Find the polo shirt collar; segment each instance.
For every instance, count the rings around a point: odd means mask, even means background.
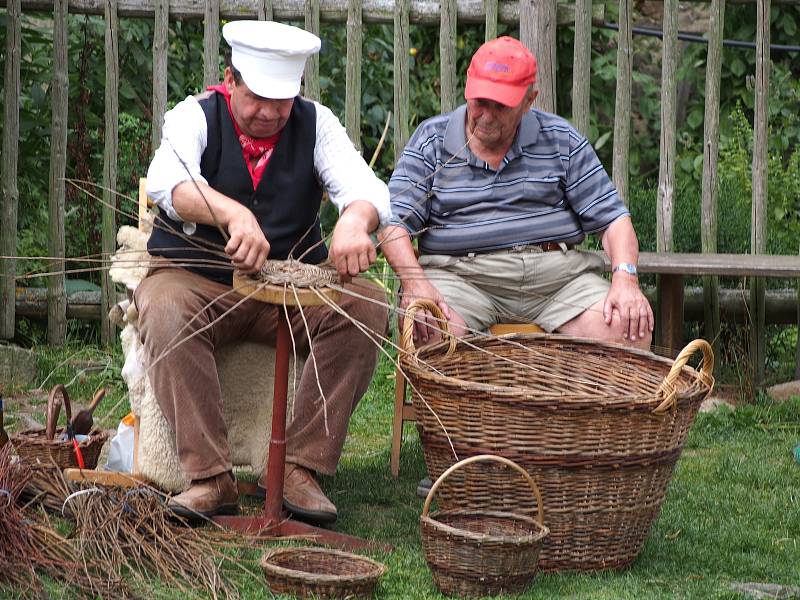
[[[444,137],[444,149],[450,154],[468,160],[470,152],[466,146],[466,126],[465,122],[467,105],[463,104],[454,110],[450,115]],[[509,152],[516,155],[524,147],[535,144],[538,139],[540,124],[536,114],[532,111],[528,111],[521,120],[517,135]]]
[[[454,110],[450,115],[445,132],[443,148],[451,155],[460,157],[468,161],[469,155],[469,151],[466,145],[466,126],[465,122],[467,105],[463,104]]]

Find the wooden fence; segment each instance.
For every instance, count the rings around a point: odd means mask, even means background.
[[[538,108],[555,112],[556,25],[575,26],[573,64],[572,121],[581,132],[588,133],[592,19],[602,19],[602,5],[593,6],[590,0],[575,0],[575,5],[557,4],[555,0],[395,0],[0,0],[7,10],[4,129],[2,171],[2,224],[0,255],[15,256],[17,240],[17,149],[22,11],[52,11],[54,31],[49,205],[50,209],[49,257],[64,257],[64,214],[68,93],[67,62],[67,13],[103,14],[105,19],[105,136],[103,188],[116,190],[117,177],[119,93],[118,86],[118,18],[152,18],[155,25],[153,47],[153,145],[158,146],[167,98],[167,32],[170,18],[202,18],[204,22],[204,83],[210,84],[218,81],[220,19],[254,18],[304,22],[306,29],[319,34],[322,22],[347,23],[347,41],[345,127],[352,140],[360,147],[362,27],[363,23],[394,23],[394,144],[396,157],[409,137],[409,23],[437,24],[440,28],[441,109],[448,112],[459,104],[456,87],[457,23],[483,23],[487,40],[496,36],[498,22],[519,25],[521,40],[536,53],[540,66]],[[675,203],[676,132],[676,69],[678,54],[678,0],[664,0],[660,159],[657,212],[657,250],[665,253],[673,250],[673,218]],[[702,252],[713,253],[717,251],[717,164],[722,36],[726,0],[711,0],[705,97],[705,120],[702,188]],[[767,192],[767,109],[769,82],[769,0],[757,0],[757,70],[755,74],[755,139],[753,161],[752,253],[765,253],[765,204]],[[620,0],[612,178],[624,200],[628,197],[629,150],[631,141],[632,35],[632,2]],[[64,276],[52,276],[48,285],[48,343],[59,344],[65,340],[67,310]],[[14,290],[15,260],[2,261],[0,338],[13,338],[15,313]],[[719,326],[719,291],[716,277],[707,277],[704,285],[706,336],[715,339]],[[764,280],[754,280],[751,303],[760,366],[763,370],[764,316]],[[102,251],[112,253],[115,245],[115,221],[113,208],[103,207]],[[320,94],[318,57],[313,57],[306,66],[305,95],[318,99]],[[105,315],[113,301],[113,287],[106,274],[102,277],[101,314]],[[103,341],[110,341],[113,331],[108,319],[103,319]],[[113,193],[106,191],[103,199],[109,207],[117,205]]]

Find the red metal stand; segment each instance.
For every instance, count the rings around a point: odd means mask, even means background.
[[[267,483],[264,510],[263,515],[256,517],[234,516],[214,516],[213,521],[227,528],[272,538],[281,537],[300,537],[325,545],[346,550],[361,549],[370,549],[388,552],[392,550],[391,546],[324,529],[293,520],[283,511],[283,496],[286,448],[286,421],[290,335],[288,321],[282,315],[278,320],[275,366],[272,426],[267,467]]]

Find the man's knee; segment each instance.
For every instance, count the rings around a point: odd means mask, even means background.
[[[556,330],[560,333],[602,341],[617,343],[644,349],[649,349],[652,342],[652,332],[646,327],[643,335],[639,335],[638,328],[634,337],[628,336],[628,324],[623,322],[618,313],[614,312],[610,324],[606,323],[601,307],[593,306]]]

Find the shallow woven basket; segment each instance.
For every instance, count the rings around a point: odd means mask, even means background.
[[[387,570],[385,565],[363,556],[341,551],[323,548],[299,547],[276,548],[264,554],[260,563],[271,592],[290,594],[300,597],[329,598],[372,598],[378,580]]]
[[[420,528],[422,543],[428,565],[432,572],[437,587],[444,595],[477,597],[522,592],[532,581],[536,574],[538,558],[543,541],[550,531],[543,524],[542,499],[538,488],[528,473],[517,464],[499,456],[479,455],[460,461],[445,471],[432,486],[427,496],[420,519]],[[535,498],[538,520],[522,515],[506,512],[461,509],[437,511],[429,514],[430,505],[439,487],[456,471],[474,463],[487,461],[504,464],[521,473]],[[522,496],[529,496],[523,491]]]
[[[71,408],[68,395],[63,385],[57,385],[51,391],[48,398],[46,429],[30,429],[12,435],[10,439],[19,457],[28,463],[49,466],[55,465],[61,469],[74,468],[79,466],[72,440],[63,441],[59,439],[66,428],[56,428],[60,407],[63,401],[68,424],[71,420]],[[97,465],[102,448],[109,434],[99,428],[93,428],[85,439],[78,443],[84,462],[85,469],[94,469]]]
[[[409,307],[405,321],[402,342],[407,351],[400,362],[410,385],[429,475],[436,478],[460,458],[480,454],[498,454],[519,463],[536,480],[547,508],[550,533],[541,552],[539,567],[543,570],[590,570],[624,568],[636,558],[659,511],[683,444],[701,402],[713,388],[713,353],[708,343],[700,339],[689,344],[674,361],[617,345],[558,335],[471,336],[457,341],[447,334],[446,340],[416,351],[412,343],[413,315],[422,308],[442,318],[435,304],[419,302]],[[444,509],[498,507],[498,499],[506,504],[502,510],[531,512],[524,499],[514,500],[513,490],[503,472],[468,467],[448,480],[439,493],[439,503]],[[704,355],[700,371],[686,367],[687,360],[699,349]]]

